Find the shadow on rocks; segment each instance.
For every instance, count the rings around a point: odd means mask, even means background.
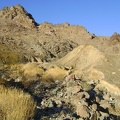
[[[41,120],[45,118],[48,118],[45,120],[52,118],[57,118],[57,116],[61,115],[59,114],[64,114],[62,115],[67,114],[69,114],[67,113],[73,114],[73,112],[70,108],[56,107],[48,107],[50,108],[47,107],[43,109],[37,109],[36,114],[34,118],[34,120]]]

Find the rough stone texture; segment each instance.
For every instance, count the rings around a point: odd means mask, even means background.
[[[20,5],[15,5],[17,6],[13,6],[9,8],[8,7],[4,7],[0,12],[0,18],[10,20],[11,21],[12,19],[14,23],[15,22],[18,23],[16,24],[20,26],[21,25],[25,27],[26,28],[35,28],[37,24],[34,20],[34,19],[31,14],[30,14]]]
[[[101,83],[97,83],[93,85],[95,86],[90,88],[89,87],[89,91],[86,91],[88,90],[83,88],[89,86],[88,84],[93,84],[93,83],[81,80],[76,74],[70,73],[60,81],[58,80],[49,82],[41,80],[41,76],[37,81],[34,80],[26,86],[21,84],[20,85],[20,81],[16,82],[18,78],[16,77],[12,77],[10,73],[7,71],[2,71],[4,75],[2,78],[3,79],[7,80],[11,79],[5,83],[1,83],[10,86],[14,86],[19,87],[26,90],[33,96],[34,96],[38,103],[36,117],[35,115],[35,120],[38,119],[38,120],[45,119],[51,119],[53,120],[57,118],[58,119],[95,119],[110,119],[117,118],[117,116],[110,114],[111,110],[117,110],[115,105],[117,100],[105,89],[101,89],[103,90],[96,89],[96,86]],[[24,69],[24,73],[26,73],[31,72],[30,75],[36,74],[39,69],[42,73],[41,69],[40,64],[38,68],[37,64],[38,65],[37,63],[30,63],[21,67]],[[20,72],[19,76],[19,77],[23,75]],[[33,71],[27,71],[31,68]],[[13,66],[12,70],[16,68],[14,67]],[[43,71],[45,69],[43,68],[42,68]],[[85,87],[84,85],[82,84],[85,84],[86,83]]]
[[[89,118],[89,112],[87,111],[89,111],[87,107],[83,105],[78,105],[76,111],[76,112],[80,117],[85,118]]]
[[[116,32],[112,37],[98,36],[89,33],[83,26],[77,25],[71,25],[68,23],[58,24],[54,25],[46,22],[41,24],[36,23],[33,17],[20,5],[17,5],[9,8],[7,6],[0,11],[0,84],[3,84],[8,87],[15,87],[23,89],[31,94],[36,100],[38,105],[36,111],[35,120],[49,119],[53,120],[57,119],[61,120],[78,119],[85,120],[83,119],[98,120],[108,119],[115,120],[120,119],[120,90],[119,88],[120,84],[119,79],[120,81],[120,53],[120,46],[119,41],[120,35]],[[28,63],[28,68],[25,63]],[[2,116],[2,112],[1,111],[0,116]]]
[[[110,99],[103,99],[103,97],[106,93],[104,92],[103,96],[101,92],[102,91],[93,91],[96,89],[92,88],[89,92],[85,91],[84,92],[84,88],[81,88],[81,91],[73,92],[72,88],[76,87],[76,84],[81,87],[81,86],[83,82],[79,79],[76,79],[78,80],[71,78],[71,80],[68,76],[71,76],[70,75],[66,76],[66,77],[70,79],[66,81],[57,81],[54,83],[52,83],[52,86],[45,87],[45,93],[38,108],[39,108],[38,111],[40,119],[44,118],[45,116],[49,118],[47,119],[52,119],[54,120],[54,118],[61,119],[89,119],[94,120],[101,119],[112,119],[116,117],[117,116],[110,115],[108,110],[112,108],[111,103],[109,103]],[[40,94],[41,84],[38,88],[38,90],[36,88],[35,91],[40,91],[35,95],[39,96],[41,93]],[[94,97],[99,96],[99,99],[101,100],[98,100]],[[81,82],[79,85],[77,84],[80,82]],[[67,85],[73,85],[71,86],[67,87],[69,86]],[[42,112],[45,110],[47,112]],[[34,92],[32,93],[36,94]],[[115,102],[113,101],[112,101],[113,103]],[[70,84],[73,83],[75,84]],[[52,90],[49,90],[50,89]]]

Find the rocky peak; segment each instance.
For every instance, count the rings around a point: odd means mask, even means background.
[[[5,18],[11,20],[15,18],[16,16],[21,15],[27,15],[28,17],[28,14],[26,10],[20,5],[18,3],[18,5],[10,7],[11,8],[7,7],[4,7],[0,12],[0,17]]]
[[[120,33],[119,35],[116,31],[110,38],[111,43],[114,45],[118,44],[120,41]]]
[[[120,33],[119,35],[116,31],[111,37],[110,39],[114,39],[118,37],[120,37]]]
[[[16,22],[16,23],[25,27],[26,28],[31,28],[32,26],[32,28],[36,27],[37,24],[31,14],[28,13],[22,6],[18,4],[19,5],[13,6],[9,7],[11,8],[7,7],[4,7],[0,12],[0,19],[5,19],[11,21],[12,20]]]
[[[116,31],[112,36],[114,36],[119,35]]]

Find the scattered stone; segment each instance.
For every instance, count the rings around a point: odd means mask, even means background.
[[[107,113],[102,112],[100,111],[101,116],[101,120],[106,119],[108,119],[109,118],[109,114]]]
[[[90,116],[88,111],[90,110],[85,106],[83,105],[78,105],[76,111],[76,112],[80,117],[85,118],[89,118],[89,116]]]
[[[97,109],[97,104],[93,104],[92,107],[93,111],[96,111]]]
[[[100,105],[102,107],[105,109],[112,107],[111,106],[111,104],[107,101],[105,100],[101,100]]]
[[[97,95],[96,98],[96,102],[99,104],[101,100]]]

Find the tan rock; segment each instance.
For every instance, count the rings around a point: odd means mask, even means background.
[[[73,89],[72,93],[74,94],[78,93],[81,89],[82,91],[82,87],[78,85],[74,86],[73,87],[72,89]]]
[[[96,97],[96,102],[99,103],[100,103],[101,99],[97,96]]]
[[[27,12],[21,5],[15,5],[17,6],[13,6],[9,8],[8,7],[4,7],[3,10],[0,11],[0,18],[5,19],[13,20],[13,22],[15,22],[20,26],[21,25],[27,28],[35,28],[37,24],[34,20],[34,18],[28,13]]]
[[[90,110],[85,106],[79,105],[78,104],[76,111],[77,115],[78,115],[83,118],[89,118],[89,116],[90,116],[88,111]]]
[[[92,107],[93,111],[96,111],[97,109],[97,104],[93,104]]]
[[[108,108],[112,107],[111,106],[111,105],[108,101],[104,100],[101,100],[100,105],[101,106],[105,109]]]

